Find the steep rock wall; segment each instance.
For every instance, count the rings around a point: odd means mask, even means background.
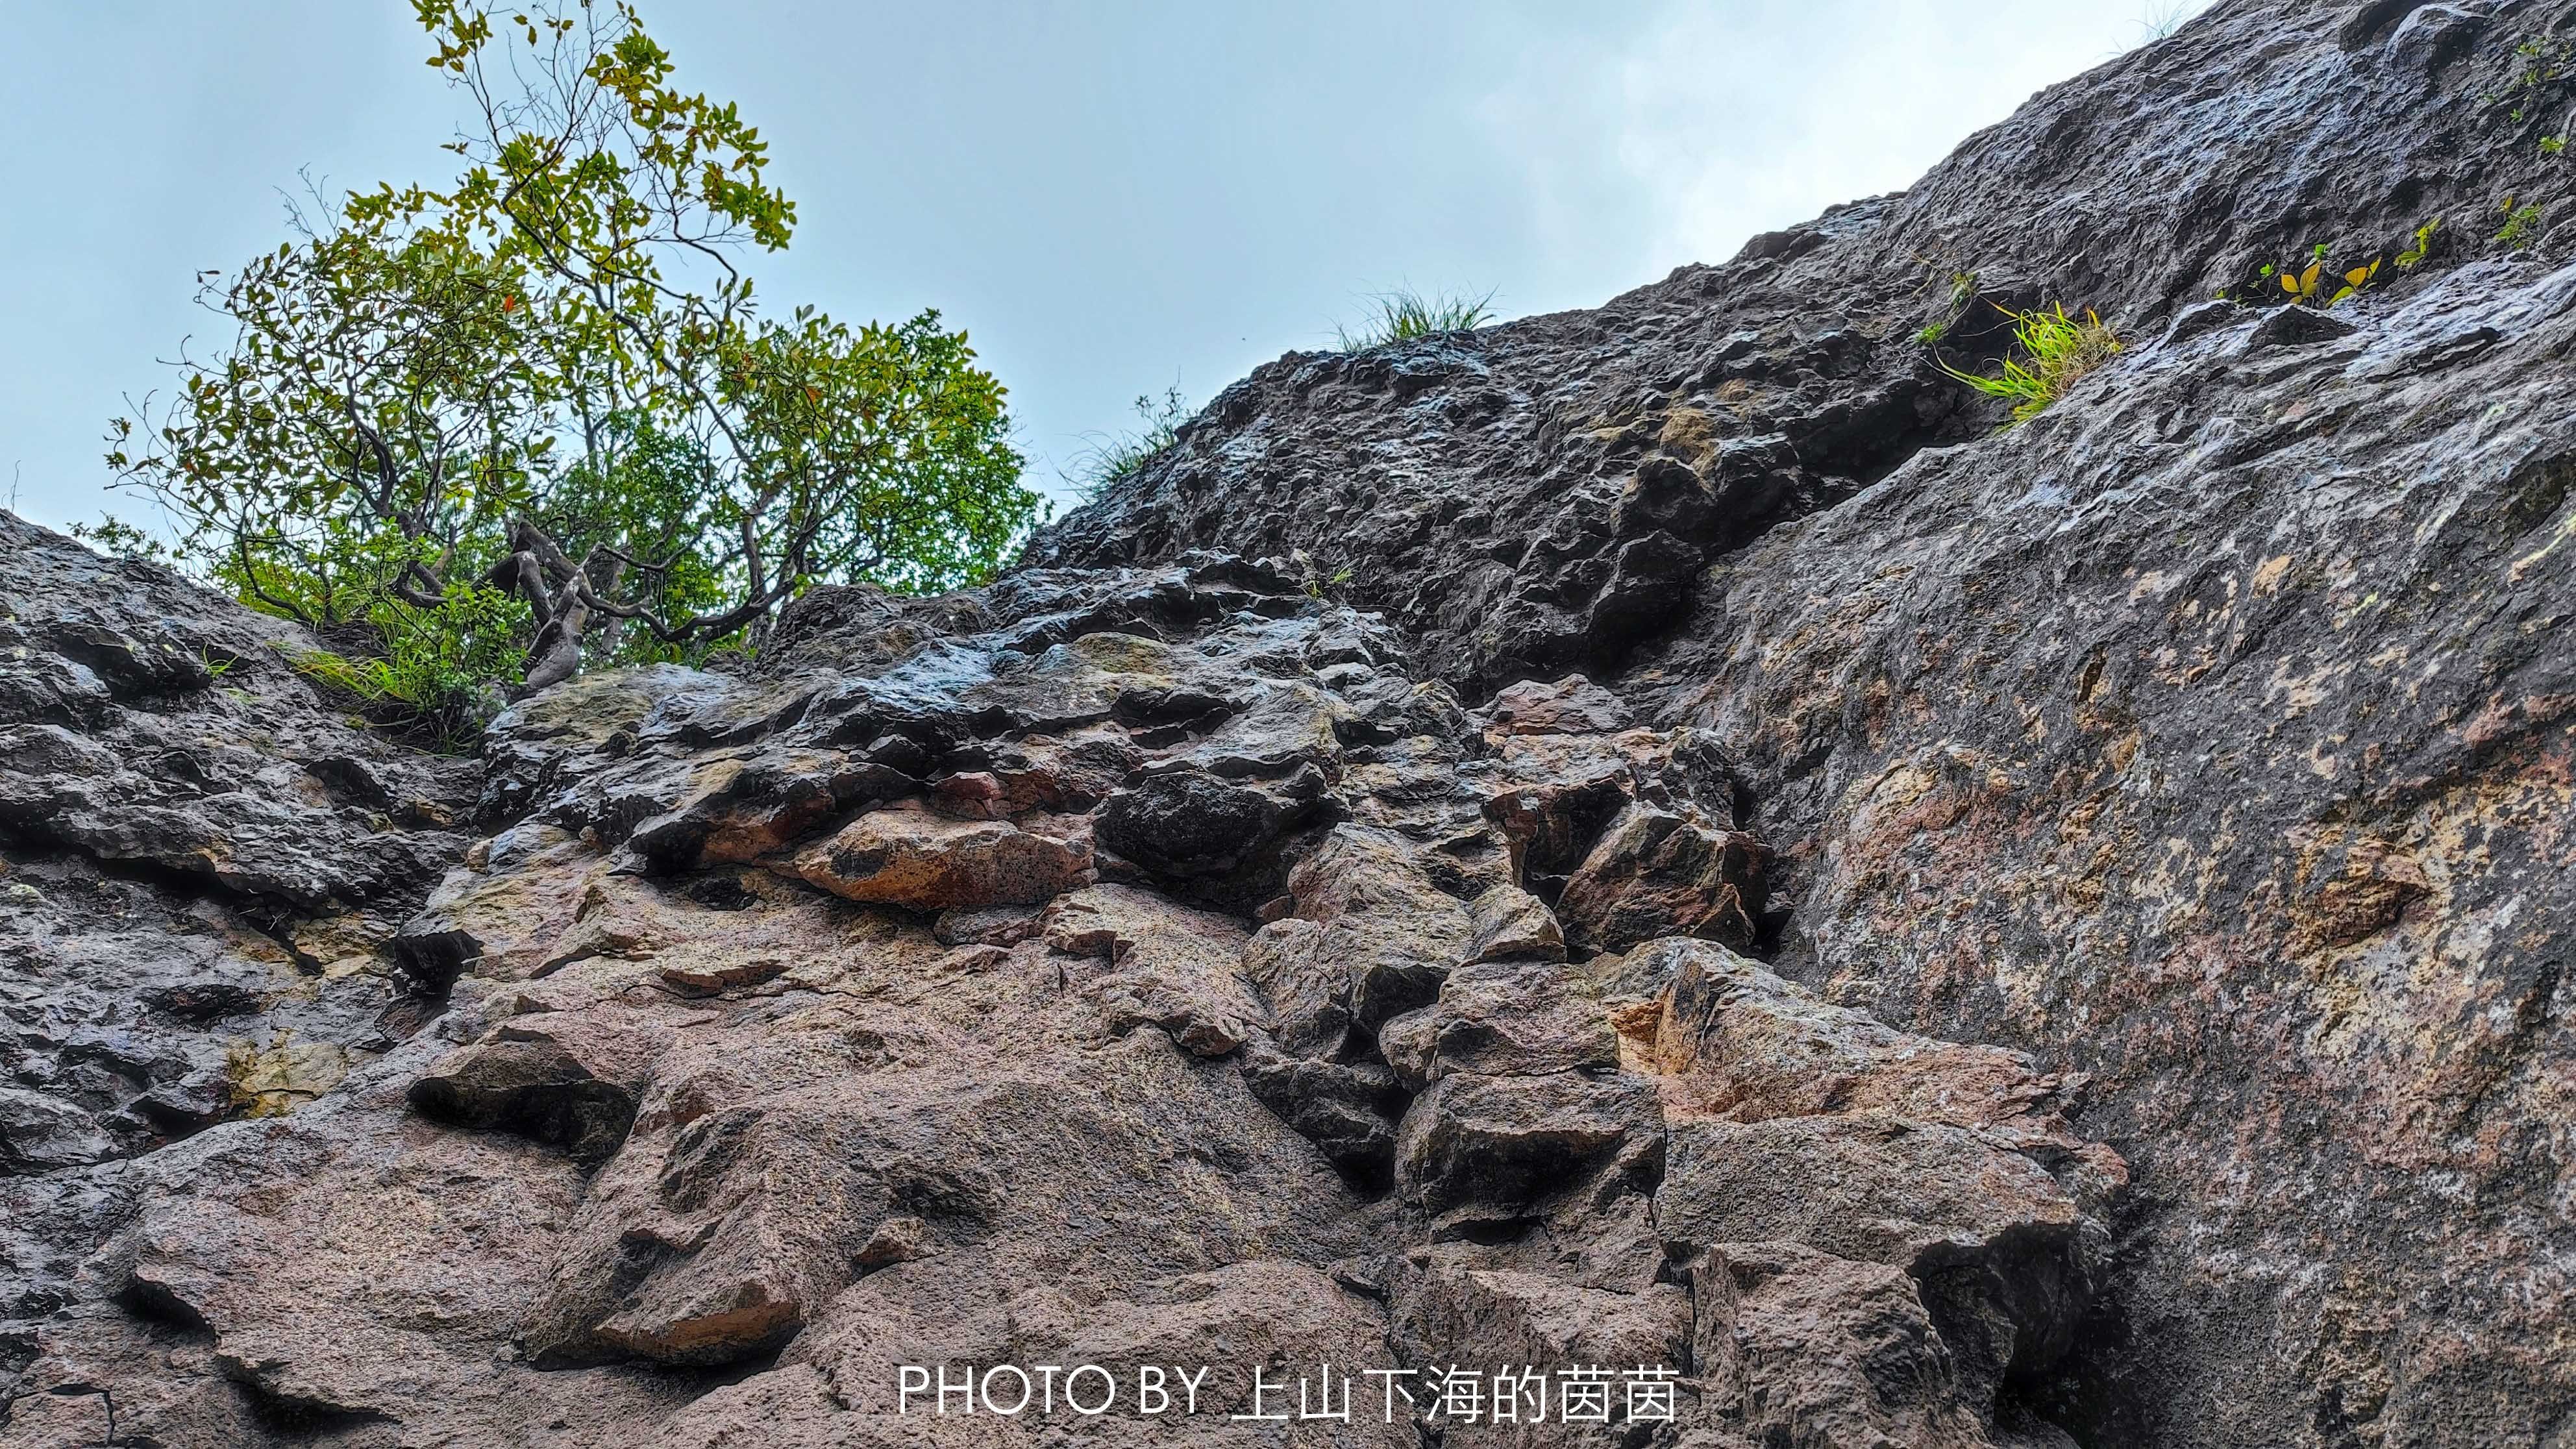
[[[2557,1445],[2576,1429],[2567,934],[2569,483],[2576,480],[2576,277],[2563,244],[2492,245],[2498,198],[2568,199],[2516,46],[2570,33],[2565,5],[2233,5],[2037,99],[1902,195],[1857,204],[1592,310],[1347,356],[1291,355],[1223,393],[1168,454],[1046,535],[990,589],[932,601],[828,590],[801,602],[754,673],[649,670],[580,678],[510,712],[475,763],[411,757],[354,728],[290,668],[295,632],[0,516],[1,944],[8,950],[0,1444],[774,1444]],[[1321,1362],[1363,1368],[1671,1366],[1674,1415],[1538,1425],[1434,1411],[1262,1424],[1248,1395]],[[1212,1365],[1199,1415],[923,1418],[898,1412],[906,1364]],[[1999,351],[1992,307],[2060,300],[2114,317],[2130,349],[2015,433],[1941,371]],[[2339,263],[2392,254],[2436,214],[2441,245],[2331,312],[2279,307],[2255,270],[2326,243]]]

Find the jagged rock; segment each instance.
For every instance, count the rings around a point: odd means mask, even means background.
[[[1338,1063],[1288,1056],[1269,1050],[1248,1054],[1243,1068],[1246,1085],[1262,1104],[1314,1144],[1337,1169],[1364,1181],[1376,1183],[1391,1179],[1395,1146],[1395,1128],[1410,1097],[1393,1069],[1378,1063]]]
[[[636,851],[657,862],[685,869],[755,861],[791,845],[837,813],[857,805],[898,799],[916,790],[920,783],[896,766],[834,752],[784,747],[747,758],[719,759],[692,773],[691,782],[666,811],[635,826],[629,838]],[[887,737],[885,753],[909,762],[901,736]]]
[[[2518,75],[2515,47],[2565,24],[2565,7],[2375,4],[2336,9],[2222,4],[2172,38],[2040,96],[1901,195],[1842,209],[1562,323],[1546,318],[1353,359],[1289,357],[1224,393],[1179,445],[1032,550],[1047,563],[1149,562],[1187,545],[1331,550],[1456,681],[1489,687],[1574,666],[1735,747],[1767,842],[1787,861],[1782,971],[1927,1034],[2027,1048],[2046,1070],[2094,1075],[2092,1128],[2133,1157],[2147,1202],[2123,1269],[2133,1328],[2101,1365],[2092,1441],[2152,1443],[2543,1441],[2571,1388],[2540,1348],[2570,1306],[2551,1267],[2570,1251],[2541,1185],[2567,1177],[2552,1093],[2567,1057],[2562,893],[2546,883],[2564,822],[2553,762],[2567,749],[2556,536],[2566,505],[2564,237],[2514,257],[2461,227],[2505,197],[2563,194],[2533,138],[2550,112],[2483,105]],[[1950,322],[1943,359],[1989,369],[1999,341],[1986,301],[2097,307],[2134,339],[2124,358],[2024,429],[1986,441],[1987,414],[1926,376],[1916,328]],[[1719,556],[1688,610],[1628,655],[1596,654],[1580,625],[1629,541],[1710,528]],[[2390,255],[2437,215],[2452,242],[2315,321],[2260,294],[2256,270],[2327,242],[2338,262]],[[1928,301],[1894,258],[1972,277],[1965,310]],[[1324,483],[1303,462],[1367,437],[1368,465]],[[2507,1308],[2467,1343],[2448,1328],[2459,1293]],[[2280,165],[2285,134],[2338,180],[2325,196]],[[2221,288],[2254,304],[2193,311]]]
[[[552,1042],[496,1041],[468,1048],[413,1083],[406,1094],[413,1107],[433,1119],[472,1127],[497,1128],[560,1147],[585,1166],[596,1167],[620,1146],[634,1117],[633,1095],[615,1084],[599,1080],[561,1045]]]
[[[1283,1044],[1302,1054],[1333,1055],[1352,1031],[1371,1032],[1389,1017],[1433,999],[1447,970],[1466,958],[1472,943],[1472,922],[1461,903],[1438,887],[1411,853],[1385,832],[1340,825],[1297,869],[1289,881],[1299,915],[1263,926],[1246,958],[1246,971],[1268,1002]]]
[[[1511,884],[1495,885],[1469,903],[1470,928],[1469,961],[1478,963],[1519,959],[1564,960],[1567,946],[1557,919],[1544,902]]]
[[[1381,1052],[1408,1086],[1418,1089],[1453,1071],[1500,1075],[1534,1075],[1620,1065],[1616,1037],[1604,1010],[1572,988],[1565,968],[1549,962],[1514,961],[1465,965],[1446,976],[1436,1003],[1391,1020],[1377,1033]]]
[[[1792,1243],[1748,1243],[1705,1251],[1693,1260],[1693,1360],[1701,1372],[1705,1405],[1738,1425],[1754,1442],[1808,1445],[1899,1444],[1927,1449],[1982,1449],[1996,1441],[1958,1394],[1954,1363],[1907,1273],[1884,1264],[1846,1260]]]
[[[1501,689],[1479,713],[1488,741],[1498,744],[1503,737],[1514,735],[1612,735],[1627,729],[1634,720],[1629,706],[1616,695],[1578,673],[1547,684],[1527,680]]]
[[[1622,972],[1667,983],[1654,1015],[1639,1022],[1649,1069],[1661,1076],[1667,1110],[1677,1117],[1712,1115],[1745,1122],[1833,1113],[1880,1112],[1912,1120],[2003,1132],[2021,1139],[2050,1142],[2077,1156],[2103,1150],[2075,1138],[2067,1121],[2080,1107],[2088,1079],[2041,1072],[2029,1054],[2002,1048],[1941,1041],[1895,1030],[1858,1010],[1831,1004],[1714,942],[1663,940],[1638,948],[1622,965]]]
[[[1620,1366],[1677,1365],[1686,1360],[1693,1341],[1692,1294],[1676,1283],[1656,1283],[1625,1292],[1516,1267],[1474,1265],[1472,1256],[1449,1244],[1416,1252],[1399,1270],[1391,1294],[1391,1336],[1403,1349],[1433,1363],[1450,1344],[1484,1345],[1498,1366]],[[1552,1417],[1522,1429],[1534,1442],[1574,1442],[1605,1431],[1562,1423],[1562,1378],[1551,1372],[1546,1401]],[[1615,1418],[1626,1418],[1623,1385],[1612,1390],[1608,1407]],[[1478,1427],[1452,1423],[1450,1435],[1474,1443]],[[1683,1397],[1681,1422],[1698,1419],[1697,1406]],[[1521,1420],[1529,1420],[1534,1400],[1526,1395],[1518,1406]]]
[[[1399,1130],[1396,1166],[1398,1189],[1409,1202],[1435,1214],[1463,1206],[1502,1218],[1525,1214],[1550,1196],[1575,1189],[1593,1174],[1617,1163],[1626,1149],[1651,1145],[1654,1158],[1661,1155],[1661,1121],[1652,1092],[1630,1079],[1570,1072],[1501,1077],[1454,1071],[1443,1076],[1412,1104]]]
[[[757,986],[783,976],[789,968],[786,962],[771,957],[708,962],[704,964],[675,962],[658,965],[658,975],[666,986],[684,996],[701,997],[716,996],[741,988]]]
[[[1847,206],[1594,309],[1261,368],[987,587],[932,600],[827,588],[798,601],[748,668],[605,671],[541,692],[493,722],[481,761],[418,758],[348,726],[288,664],[298,632],[0,516],[0,1393],[0,1446],[98,1441],[107,1392],[129,1443],[924,1443],[889,1400],[901,1364],[1225,1359],[1208,1403],[1248,1409],[1251,1364],[1669,1362],[1685,1371],[1675,1426],[1625,1426],[1628,1445],[2551,1445],[2568,1432],[2567,973],[2568,572],[2576,286],[2560,228],[2513,254],[2463,220],[2565,184],[2499,94],[2568,6],[2227,4],[1982,131],[1909,192]],[[2128,348],[2016,430],[1942,369],[1993,370],[2016,308],[2064,303],[2114,319]],[[2441,215],[2436,249],[2326,313],[2241,289],[2313,243],[2366,262]],[[1243,1422],[950,1421],[929,1442],[1269,1443]],[[1331,1445],[1549,1443],[1514,1426],[1355,1422],[1300,1432]]]
[[[1656,1227],[1678,1253],[1731,1243],[1796,1242],[1839,1257],[1901,1268],[1921,1284],[1958,1366],[1962,1387],[1987,1403],[2008,1374],[2026,1378],[2053,1368],[2070,1347],[2102,1268],[2102,1235],[2062,1184],[2009,1144],[1963,1129],[1863,1115],[1777,1119],[1755,1124],[1703,1122],[1674,1125],[1665,1177],[1656,1194]]]
[[[1095,831],[1102,846],[1160,875],[1184,877],[1230,873],[1265,846],[1293,819],[1297,807],[1262,790],[1236,785],[1204,771],[1182,770],[1149,776],[1134,787],[1111,794],[1099,816]],[[1310,795],[1320,790],[1321,777],[1314,777]]]
[[[1008,1305],[1013,1346],[1036,1362],[1096,1363],[1124,1368],[1148,1362],[1197,1364],[1190,1355],[1218,1343],[1244,1356],[1241,1369],[1214,1369],[1198,1404],[1202,1415],[1252,1414],[1251,1363],[1361,1363],[1383,1352],[1383,1322],[1378,1304],[1350,1291],[1316,1268],[1289,1262],[1235,1264],[1210,1272],[1187,1275],[1129,1299],[1086,1305],[1042,1284],[1020,1293]],[[1354,1412],[1348,1430],[1333,1425],[1331,1444],[1392,1449],[1418,1442],[1401,1415],[1390,1425],[1363,1396],[1378,1386],[1363,1379],[1350,1398]],[[1258,1413],[1280,1412],[1291,1374],[1273,1374]],[[1317,1393],[1309,1406],[1324,1407]]]
[[[90,1113],[71,1102],[39,1092],[16,1088],[0,1088],[0,1164],[15,1172],[42,1171],[99,1162],[117,1155],[117,1145],[102,1131]]]
[[[853,1259],[857,1267],[864,1270],[886,1267],[919,1256],[923,1247],[925,1228],[920,1217],[898,1216],[881,1221]]]
[[[233,1389],[157,1385],[148,1375],[53,1370],[25,1379],[79,1314],[124,1316],[101,1298],[116,1285],[80,1277],[85,1259],[133,1220],[142,1166],[229,1119],[306,1111],[416,1026],[395,989],[383,938],[466,841],[449,829],[473,795],[474,762],[416,755],[355,724],[290,665],[316,642],[295,626],[254,615],[159,568],[115,562],[0,511],[0,1036],[0,1396],[34,1393],[0,1414],[0,1444],[84,1442],[101,1436],[102,1387],[124,1404],[186,1399],[197,1426],[170,1442],[247,1442],[259,1432]]]
[[[935,911],[1043,901],[1082,884],[1089,872],[1089,851],[1081,839],[1066,840],[1003,822],[949,820],[922,812],[883,809],[866,814],[826,842],[799,853],[792,862],[793,871],[809,883],[847,899]]]
[[[1000,906],[953,910],[942,913],[933,925],[933,934],[941,943],[954,946],[977,945],[1007,946],[1042,934],[1047,917],[1043,910],[1024,906]]]
[[[439,829],[400,829],[378,813],[398,800],[448,801],[469,790],[470,763],[414,757],[347,725],[290,662],[316,645],[295,626],[251,614],[153,567],[112,562],[9,515],[0,515],[0,555],[10,559],[9,602],[0,608],[0,751],[14,766],[0,781],[0,828],[101,861],[150,867],[202,878],[218,891],[273,901],[288,915],[351,906],[416,890],[463,842]]]
[[[1105,957],[1108,970],[1083,972],[1083,989],[1096,1003],[1111,1036],[1148,1024],[1166,1030],[1181,1047],[1199,1056],[1224,1056],[1267,1026],[1266,1014],[1242,973],[1245,933],[1229,919],[1175,905],[1149,893],[1109,884],[1061,897],[1045,915],[1047,945],[1070,955]]]
[[[1558,915],[1576,940],[1596,950],[1616,950],[1664,935],[1700,935],[1743,950],[1755,942],[1763,901],[1758,845],[1748,832],[1713,830],[1688,817],[1633,803],[1617,816],[1566,882],[1557,902]]]
[[[1602,843],[1605,834],[1633,810],[1645,812],[1641,820],[1682,819],[1702,835],[1725,836],[1736,832],[1734,761],[1703,732],[1628,730],[1606,736],[1519,730],[1498,733],[1490,726],[1485,733],[1494,755],[1463,768],[1487,816],[1509,843],[1514,871],[1523,884],[1555,896]],[[1596,881],[1596,894],[1616,889]],[[1634,870],[1636,861],[1614,868]]]

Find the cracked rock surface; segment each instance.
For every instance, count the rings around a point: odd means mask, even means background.
[[[1730,756],[1695,730],[1632,727],[1579,676],[1471,712],[1446,683],[1414,679],[1389,627],[1265,567],[1210,555],[1151,570],[1019,574],[980,597],[901,610],[915,643],[880,658],[808,618],[761,675],[606,674],[548,691],[494,726],[475,840],[382,945],[383,972],[424,1005],[312,1103],[200,1131],[126,1162],[50,1312],[28,1320],[13,1436],[36,1443],[116,1396],[120,1428],[175,1445],[313,1432],[339,1443],[733,1443],[1017,1442],[1041,1426],[903,1418],[893,1398],[904,1364],[1212,1364],[1203,1414],[1097,1432],[1242,1443],[1255,1365],[1668,1364],[1684,1377],[1672,1428],[1757,1437],[1780,1411],[1739,1291],[1702,1300],[1699,1277],[1794,1261],[1760,1290],[1813,1316],[1843,1361],[1792,1376],[1863,1423],[1938,1422],[1957,1444],[2021,1443],[2029,1381],[2062,1359],[2101,1276],[2120,1159],[2075,1135],[2060,1112],[2078,1091],[2010,1052],[1913,1039],[1814,1000],[1739,953],[1762,858],[1731,813]],[[1795,1075],[1825,1052],[1860,1075],[1904,1059],[1916,1093],[1749,1113],[1764,1067]],[[1556,908],[1595,879],[1633,945],[1606,952]],[[1415,1444],[1417,1423],[1383,1419],[1290,1430],[1295,1443]],[[1888,1314],[1915,1332],[1902,1394],[1870,1381]],[[1642,849],[1627,838],[1639,815],[1742,851]]]
[[[2558,1446],[2576,1441],[2576,1042],[2568,1023],[2576,657],[2554,632],[2576,606],[2576,263],[2484,244],[2496,192],[2566,201],[2567,182],[2482,94],[2508,83],[2521,38],[2576,30],[2565,4],[2233,4],[2035,100],[1901,195],[1858,203],[1590,311],[1261,369],[989,587],[933,600],[829,589],[800,600],[755,669],[599,672],[515,706],[467,762],[411,755],[351,726],[290,668],[295,631],[0,514],[0,1443],[171,1446],[1593,1445],[1641,1449]],[[1595,1425],[1413,1412],[1241,1420],[1325,1361],[1341,1370],[1667,1365],[1674,1412]],[[906,1365],[1211,1366],[1194,1415],[899,1413]],[[2038,419],[2005,435],[1916,336],[1943,320],[1942,361],[1990,366],[1993,302],[2098,306],[2130,346]],[[2432,214],[2449,242],[2330,312],[2289,310],[2242,284],[2309,245],[2391,255]]]

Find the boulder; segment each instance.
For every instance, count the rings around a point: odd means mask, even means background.
[[[1712,830],[1688,817],[1633,803],[1612,822],[1563,888],[1556,909],[1570,936],[1592,950],[1618,950],[1658,936],[1697,935],[1748,950],[1757,938],[1764,899],[1758,844],[1748,832]]]
[[[1571,1072],[1531,1076],[1494,1076],[1458,1072],[1444,1075],[1412,1103],[1398,1131],[1396,1187],[1408,1203],[1433,1213],[1465,1208],[1487,1216],[1511,1217],[1528,1213],[1553,1196],[1577,1192],[1601,1171],[1659,1164],[1662,1148],[1661,1121],[1651,1089],[1624,1077]]]
[[[1090,855],[1086,841],[1034,832],[1004,821],[958,821],[920,811],[880,810],[863,815],[829,839],[798,853],[784,868],[818,888],[849,900],[896,905],[919,911],[936,911],[1044,901],[1080,885],[1089,877]]]

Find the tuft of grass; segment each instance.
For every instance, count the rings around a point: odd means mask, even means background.
[[[399,737],[442,753],[465,753],[475,748],[491,706],[482,678],[462,661],[444,652],[405,640],[392,640],[390,657],[354,657],[319,648],[301,648],[289,653],[288,662],[296,672],[358,703],[364,712],[349,722],[387,729]]]
[[[1440,294],[1427,298],[1406,288],[1373,296],[1374,313],[1355,330],[1336,326],[1337,345],[1346,354],[1392,343],[1441,334],[1472,330],[1494,320],[1493,291],[1477,296]]]
[[[2072,385],[2123,349],[2115,330],[2088,309],[2080,319],[2068,316],[2061,302],[2044,311],[2015,312],[1999,307],[2014,323],[2014,339],[2022,358],[2007,357],[2000,376],[1986,377],[1943,365],[1944,372],[1986,394],[2010,400],[2014,404],[2007,428],[2027,421],[2057,401]]]
[[[1138,472],[1148,461],[1175,444],[1178,427],[1187,422],[1196,411],[1183,397],[1177,386],[1172,386],[1158,399],[1150,395],[1138,395],[1131,406],[1145,425],[1138,431],[1105,438],[1076,456],[1077,476],[1068,477],[1086,503],[1112,484]]]
[[[2166,39],[2174,34],[2205,7],[2206,0],[2163,0],[2163,3],[2150,3],[2138,16],[2136,22],[2142,46]]]

